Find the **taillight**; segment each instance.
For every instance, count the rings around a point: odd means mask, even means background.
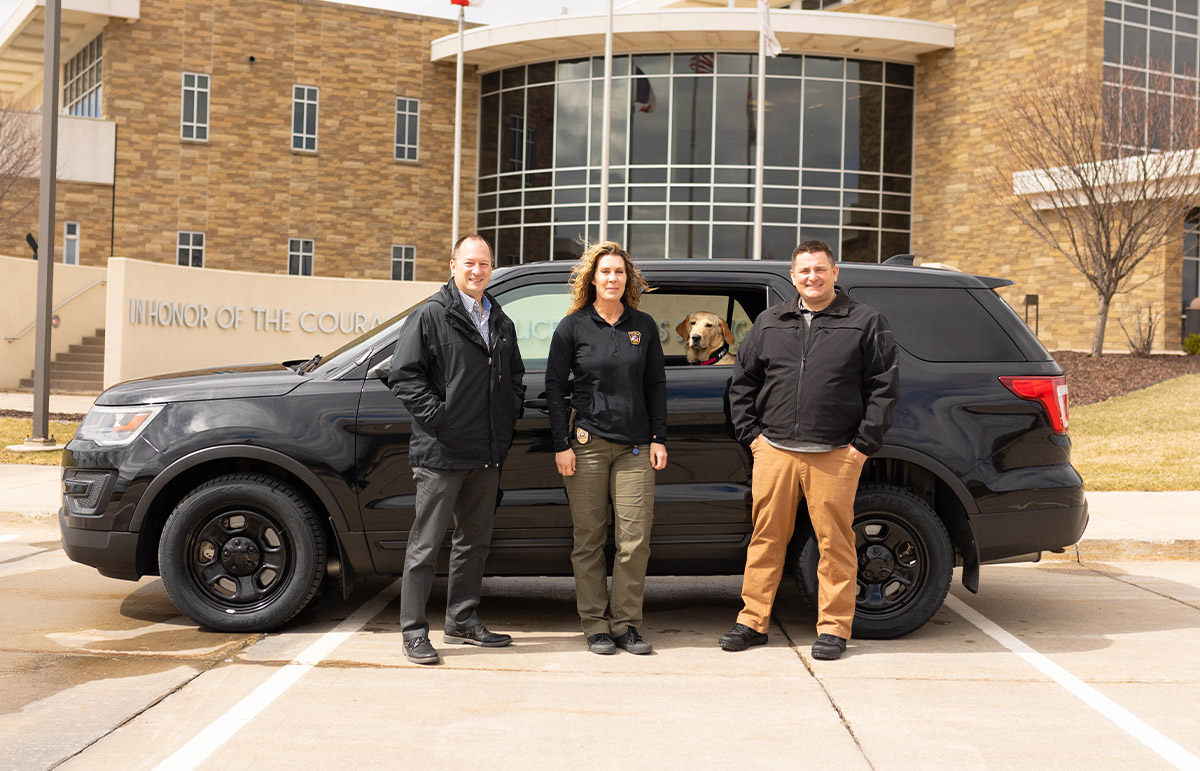
[[[1060,434],[1066,434],[1069,422],[1068,389],[1064,376],[1001,376],[999,379],[1003,385],[1020,398],[1040,402],[1045,408],[1054,431]]]

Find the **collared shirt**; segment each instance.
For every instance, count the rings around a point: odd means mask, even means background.
[[[840,447],[847,446],[813,442],[786,442],[774,441],[764,436],[764,440],[774,447],[788,451],[806,453],[818,453],[829,452]],[[801,303],[798,310],[801,317],[805,322],[807,327],[811,328],[812,320],[816,312],[810,310]]]
[[[482,296],[482,302],[477,302],[474,298],[458,289],[464,308],[485,342],[490,348],[489,323],[492,305],[486,296]]]

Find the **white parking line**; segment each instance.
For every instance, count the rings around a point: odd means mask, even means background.
[[[1200,770],[1200,759],[1098,691],[1048,659],[953,595],[948,595],[944,604],[1003,646],[1039,670],[1177,768],[1181,769]]]
[[[20,536],[16,534],[4,534],[0,536],[0,543],[12,541],[18,539]]]
[[[155,768],[167,771],[189,771],[201,765],[208,757],[341,644],[357,632],[399,594],[401,580],[396,580],[330,631],[318,639],[222,716],[211,723],[182,747]]]

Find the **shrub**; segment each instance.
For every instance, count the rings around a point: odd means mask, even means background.
[[[1136,356],[1150,356],[1157,327],[1161,319],[1161,313],[1156,312],[1151,308],[1144,308],[1140,305],[1133,307],[1128,327],[1124,318],[1118,319],[1121,328],[1125,335],[1129,345],[1130,353]]]
[[[1200,355],[1200,334],[1190,334],[1183,342],[1183,348],[1188,354],[1195,355]]]

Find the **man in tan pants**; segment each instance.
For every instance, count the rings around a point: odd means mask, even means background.
[[[761,313],[740,347],[729,393],[732,420],[738,440],[750,446],[754,457],[752,519],[754,530],[748,547],[742,594],[744,606],[733,628],[719,639],[719,646],[731,652],[766,643],[771,611],[802,496],[805,500],[819,548],[817,638],[811,647],[814,659],[839,659],[852,631],[858,563],[853,528],[853,504],[859,476],[868,456],[880,449],[899,391],[897,355],[890,328],[877,310],[853,301],[834,285],[839,271],[829,246],[820,241],[802,243],[793,253],[791,276],[798,295]]]

